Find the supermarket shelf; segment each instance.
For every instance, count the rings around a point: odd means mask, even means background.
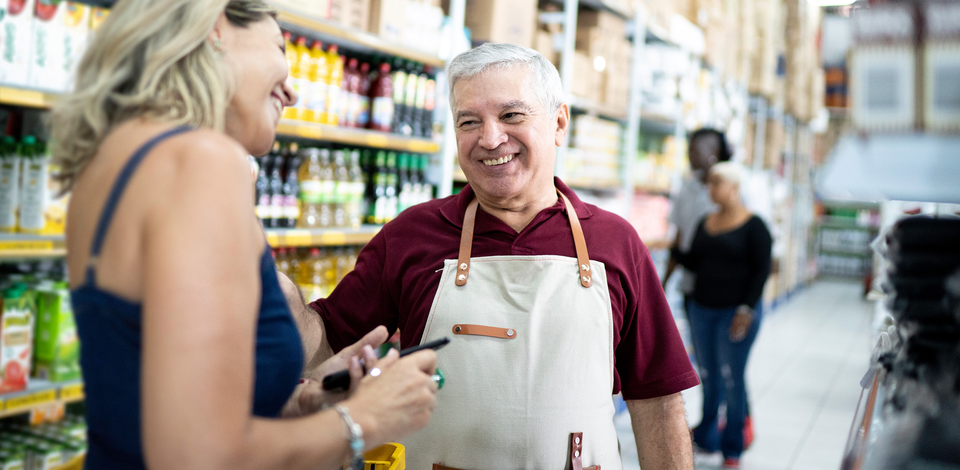
[[[341,229],[269,229],[265,231],[268,243],[273,247],[292,247],[325,246],[359,245],[368,243],[379,231],[382,227],[378,225],[365,225],[358,229],[345,228]]]
[[[960,186],[956,183],[960,171],[960,137],[917,134],[891,134],[862,137],[851,135],[842,137],[822,170],[817,182],[818,195],[829,199],[867,201],[896,200],[947,203],[960,203]]]
[[[675,133],[677,122],[677,118],[660,113],[641,109],[640,128],[646,131],[671,135]]]
[[[819,252],[820,255],[837,256],[847,257],[864,258],[872,258],[872,252],[855,252],[851,251],[835,250],[821,249]]]
[[[875,226],[861,225],[852,219],[837,217],[828,217],[820,220],[815,224],[820,228],[835,229],[847,230],[876,231],[880,229]]]
[[[7,105],[47,109],[54,103],[59,96],[58,94],[25,88],[5,86],[0,86],[0,105]]]
[[[322,19],[281,6],[273,5],[279,12],[278,19],[282,25],[288,29],[298,29],[307,31],[325,41],[331,41],[364,52],[373,53],[380,52],[398,56],[418,62],[434,66],[442,67],[446,64],[441,58],[393,43],[373,34],[344,26],[337,23]]]
[[[429,140],[406,137],[399,135],[364,129],[343,127],[342,127],[284,119],[277,125],[277,134],[287,137],[294,137],[375,148],[423,153],[435,153],[439,151],[439,144]]]
[[[0,234],[0,260],[8,260],[30,258],[41,258],[62,257],[66,255],[65,237],[61,235],[41,235],[19,234]]]
[[[31,379],[27,390],[0,395],[0,418],[26,413],[36,408],[60,402],[69,403],[80,401],[84,399],[84,390],[82,381],[78,380],[60,383]]]
[[[628,20],[633,18],[634,13],[629,1],[625,0],[579,0],[579,6],[584,7],[588,7],[592,9],[609,12]],[[552,0],[553,3],[562,7],[565,2],[562,0]]]
[[[620,121],[625,121],[627,118],[627,109],[603,103],[580,97],[572,96],[569,100],[569,104],[572,110],[577,110],[602,117]]]

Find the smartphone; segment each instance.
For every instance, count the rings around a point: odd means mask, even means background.
[[[351,379],[349,374],[349,370],[345,369],[325,376],[322,381],[322,389],[329,391],[345,391],[349,389]],[[447,336],[443,338],[420,345],[415,346],[401,350],[398,356],[402,357],[426,349],[438,350],[451,342]]]

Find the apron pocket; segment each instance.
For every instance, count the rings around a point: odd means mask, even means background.
[[[503,328],[480,325],[466,324],[455,324],[452,329],[453,333],[456,335],[470,335],[483,336],[506,339],[512,339],[516,338],[517,334],[516,330],[512,328]]]

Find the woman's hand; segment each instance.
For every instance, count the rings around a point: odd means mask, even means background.
[[[753,321],[754,315],[752,309],[745,307],[740,307],[737,310],[732,320],[729,333],[731,342],[740,342],[744,340],[748,332]]]
[[[399,360],[397,351],[393,350],[380,360],[372,375],[365,376],[360,382],[359,388],[352,398],[343,403],[363,430],[367,449],[373,448],[385,442],[398,441],[424,427],[428,423],[436,402],[437,385],[432,378],[436,368],[436,353],[431,350],[420,351]]]

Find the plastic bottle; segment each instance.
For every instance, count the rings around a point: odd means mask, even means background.
[[[387,200],[386,199],[386,152],[381,150],[377,152],[373,169],[372,168],[373,188],[372,198],[367,217],[367,222],[371,224],[383,224]]]
[[[284,32],[283,35],[285,42],[285,54],[289,69],[289,76],[288,81],[293,89],[298,92],[298,87],[296,83],[296,76],[300,74],[299,67],[299,57],[295,45],[292,41],[292,36],[290,32]],[[304,98],[298,95],[298,102],[284,109],[283,118],[288,119],[296,119],[298,114],[297,108]]]
[[[418,170],[420,179],[423,186],[423,190],[421,195],[420,202],[426,202],[432,200],[434,188],[427,180],[425,176],[425,171],[427,163],[428,163],[427,156],[421,154],[419,161]]]
[[[328,94],[327,92],[327,124],[335,125],[339,125],[339,115],[341,103],[341,83],[343,75],[343,60],[339,54],[337,45],[330,45],[326,54]]]
[[[421,119],[422,119],[421,126],[423,130],[422,137],[431,138],[433,134],[433,117],[436,106],[436,81],[433,79],[427,79],[426,86],[424,109]]]
[[[347,65],[348,61],[346,57],[341,55],[340,58],[344,65],[341,80],[340,98],[339,105],[338,122],[340,126],[349,127],[347,123],[347,115],[350,111],[351,101],[351,97],[348,88],[348,82]]]
[[[358,127],[358,119],[361,105],[360,96],[361,73],[356,58],[352,58],[347,61],[347,66],[344,72],[344,94],[347,98],[346,112],[344,113],[345,122],[341,124],[350,127]]]
[[[320,227],[327,228],[333,226],[333,214],[335,202],[335,190],[336,184],[331,154],[329,149],[321,149],[320,154],[320,175],[321,189],[320,222]]]
[[[417,94],[415,102],[415,111],[411,117],[411,122],[413,130],[413,135],[419,137],[426,136],[425,123],[427,92],[427,86],[429,79],[428,75],[423,71],[421,66],[421,71],[418,76],[417,87]]]
[[[399,133],[409,136],[413,135],[413,124],[417,110],[417,91],[419,80],[419,73],[418,66],[411,61],[407,62],[407,73],[406,88],[404,92],[404,112],[401,118],[400,129]]]
[[[48,176],[47,165],[47,159],[42,149],[42,145],[32,136],[25,136],[20,147],[20,155],[22,163],[22,184],[20,194],[19,228],[21,232],[34,233],[40,233],[45,226],[44,212],[46,200],[47,180]]]
[[[0,143],[0,231],[7,232],[15,232],[17,228],[17,211],[19,203],[19,190],[20,160],[16,152],[17,146],[15,139],[10,136],[4,136]]]
[[[300,287],[305,299],[310,302],[322,297],[325,295],[327,285],[325,264],[319,248],[314,247],[309,250],[308,257],[300,265]]]
[[[355,229],[359,229],[362,223],[363,209],[363,205],[365,189],[364,178],[360,163],[361,153],[358,149],[353,149],[350,153],[349,176],[350,184],[352,189],[348,212],[349,220],[349,226]]]
[[[255,210],[264,227],[269,227],[268,220],[270,217],[270,203],[269,178],[272,162],[271,154],[272,155],[280,152],[280,143],[275,141],[272,152],[265,156],[260,158],[260,162],[259,169],[255,184],[256,203]]]
[[[398,197],[397,190],[398,180],[397,157],[396,152],[390,152],[387,154],[386,169],[386,205],[384,217],[384,224],[391,221],[398,215]]]
[[[321,226],[320,217],[321,211],[323,186],[321,179],[320,149],[314,148],[308,148],[300,152],[302,161],[298,174],[300,199],[302,206],[299,226],[305,228],[317,228]]]
[[[369,63],[364,63],[360,65],[359,86],[357,92],[358,106],[356,120],[356,127],[361,128],[367,128],[370,121],[370,91],[372,83],[370,75],[370,67]]]
[[[349,262],[349,258],[347,253],[345,247],[337,247],[334,252],[334,261],[336,273],[336,277],[334,287],[341,281],[350,270]]]
[[[295,228],[300,215],[300,208],[297,196],[299,191],[298,172],[300,164],[300,159],[293,150],[287,158],[286,170],[286,177],[283,183],[283,206],[281,223],[281,227],[288,228]],[[291,146],[296,146],[296,143],[292,143]]]
[[[408,207],[414,205],[410,198],[413,196],[412,189],[412,185],[409,179],[410,155],[402,152],[398,157],[398,181],[397,185],[398,197],[398,213],[402,212]]]
[[[327,101],[327,69],[326,56],[323,50],[321,41],[314,41],[310,50],[310,55],[311,59],[309,76],[311,84],[311,92],[309,105],[311,112],[307,119],[312,122],[321,122],[326,111]]]
[[[411,158],[409,174],[412,195],[411,196],[410,201],[411,206],[424,202],[423,199],[423,193],[424,191],[421,176],[419,169],[421,159],[421,155],[412,155]]]
[[[297,109],[297,119],[302,120],[311,120],[314,115],[311,107],[311,103],[313,96],[313,83],[310,76],[311,69],[315,66],[315,62],[307,45],[307,38],[303,37],[299,37],[296,42],[296,52],[298,56],[298,68],[295,77],[296,90],[300,98],[296,105]]]
[[[333,250],[320,248],[320,254],[323,277],[323,295],[328,296],[334,290],[336,283],[336,264]]]
[[[276,267],[278,271],[290,277],[290,260],[289,253],[287,248],[278,248],[280,249],[274,250],[274,254]]]
[[[406,101],[405,97],[407,80],[407,73],[403,66],[403,61],[399,57],[394,59],[393,66],[393,100],[395,109],[390,124],[391,132],[397,133],[401,133],[402,123],[402,119],[405,114],[406,106]]]
[[[335,150],[333,153],[333,163],[332,167],[334,180],[335,184],[334,188],[334,200],[332,205],[333,211],[333,227],[347,227],[349,220],[347,212],[352,189],[349,179],[349,171],[346,165],[345,155],[343,150]]]
[[[272,161],[269,179],[270,206],[269,213],[270,216],[265,226],[271,228],[282,228],[284,224],[284,204],[283,181],[283,157],[278,153],[269,155],[268,158]]]
[[[371,98],[372,102],[369,128],[375,130],[386,132],[390,132],[395,113],[394,104],[394,93],[393,78],[390,74],[390,65],[385,62],[380,65],[379,74],[372,87]]]

